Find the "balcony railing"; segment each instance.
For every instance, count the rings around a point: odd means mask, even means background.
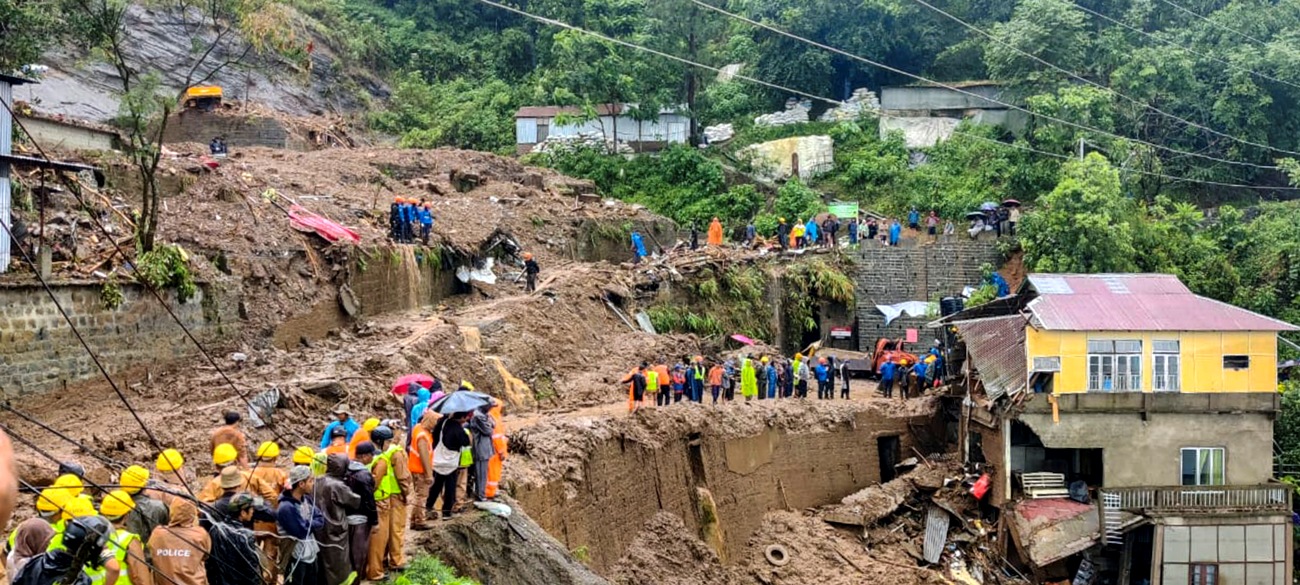
[[[1138,392],[1142,391],[1140,374],[1135,374],[1131,375],[1104,376],[1094,375],[1089,376],[1089,384],[1088,389],[1092,392]]]
[[[1157,513],[1192,513],[1249,512],[1269,511],[1291,512],[1291,488],[1285,485],[1273,485],[1235,486],[1193,486],[1114,488],[1102,488],[1102,493],[1118,497],[1118,508],[1126,511]]]

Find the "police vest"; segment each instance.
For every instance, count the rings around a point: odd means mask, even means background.
[[[140,536],[122,529],[118,529],[110,537],[106,546],[111,551],[119,566],[119,576],[116,582],[108,585],[132,585],[127,564],[129,545],[134,540],[138,541]],[[93,584],[98,585],[103,585],[106,574],[105,568],[92,569],[88,567],[84,571],[90,577]]]

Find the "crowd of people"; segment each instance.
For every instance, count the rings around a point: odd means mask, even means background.
[[[886,352],[877,372],[880,381],[876,390],[886,398],[892,398],[896,392],[901,400],[919,396],[928,388],[941,385],[943,373],[943,356],[938,347],[932,347],[927,353],[920,357],[906,355],[900,352]]]
[[[390,207],[389,222],[389,238],[394,242],[398,243],[413,244],[418,235],[423,244],[428,245],[434,222],[436,218],[432,211],[432,203],[423,199],[408,198],[397,196]]]
[[[840,399],[850,399],[850,386],[847,364],[830,356],[818,357],[796,353],[792,359],[773,356],[747,354],[739,357],[706,361],[701,354],[688,359],[684,357],[671,365],[666,358],[653,363],[643,362],[627,374],[620,383],[627,384],[629,412],[651,405],[662,407],[682,402],[702,403],[708,398],[714,403],[735,401],[737,394],[746,401],[785,398],[807,398],[810,386],[816,386],[818,399],[835,400],[837,386]]]
[[[436,380],[409,385],[405,394],[393,394],[403,404],[403,420],[368,419],[358,424],[346,406],[337,407],[318,444],[296,447],[284,462],[279,442],[266,441],[251,450],[238,412],[224,413],[224,424],[211,431],[211,469],[199,474],[178,449],[166,449],[156,456],[152,471],[143,465],[126,466],[108,486],[89,480],[80,464],[63,464],[55,481],[35,496],[36,515],[16,526],[5,543],[5,568],[13,584],[30,585],[141,585],[348,584],[362,580],[377,581],[406,567],[403,545],[407,528],[424,531],[435,520],[452,518],[471,503],[495,499],[507,448],[501,403],[463,383],[457,391],[447,395]]]

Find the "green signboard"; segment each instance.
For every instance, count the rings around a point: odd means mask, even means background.
[[[856,218],[859,210],[859,204],[855,202],[835,201],[828,204],[828,212],[840,218]]]

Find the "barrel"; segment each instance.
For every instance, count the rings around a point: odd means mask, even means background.
[[[944,317],[960,312],[964,309],[964,300],[960,297],[945,297],[940,300],[940,314]]]

